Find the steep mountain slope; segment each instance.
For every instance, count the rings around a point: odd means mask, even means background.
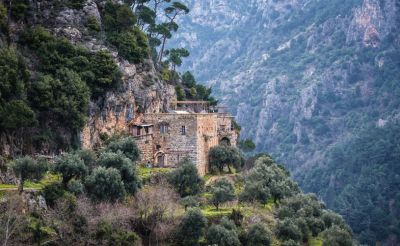
[[[10,98],[6,97],[7,86],[0,87],[0,116],[4,105],[4,115],[9,101],[25,101],[32,110],[33,120],[24,126],[19,121],[16,127],[0,121],[0,154],[6,156],[15,156],[28,153],[54,154],[67,149],[74,145],[81,145],[89,148],[97,146],[103,138],[117,132],[126,130],[129,121],[145,112],[159,112],[165,110],[176,96],[174,87],[161,80],[148,53],[141,61],[135,61],[126,56],[110,40],[111,35],[117,36],[116,31],[120,26],[113,29],[107,27],[113,20],[112,13],[107,13],[107,4],[119,1],[89,0],[53,1],[36,0],[32,1],[18,0],[11,6],[10,21],[7,21],[7,12],[0,11],[0,45],[1,53],[11,48],[23,65],[27,75],[23,85],[24,91],[18,96],[15,90],[10,92]],[[137,39],[145,35],[130,26],[129,33],[125,34],[124,45],[140,49]],[[79,119],[73,127],[67,127],[69,121],[78,115]],[[66,81],[58,76],[61,70],[67,71]],[[82,89],[82,93],[72,96],[78,84]],[[76,79],[76,84],[67,89],[64,85],[72,84],[72,79]],[[124,23],[129,23],[129,17],[124,13]],[[20,111],[15,117],[16,121],[21,115]],[[109,5],[118,10],[118,5]],[[141,45],[148,50],[147,43]],[[5,68],[7,64],[1,64],[1,69]],[[3,84],[8,78],[4,77]],[[52,89],[56,96],[52,96]],[[8,113],[7,117],[12,118]],[[10,70],[15,68],[10,66]]]
[[[335,167],[331,153],[341,144],[358,151],[352,144],[364,144],[353,140],[366,134],[365,128],[379,131],[387,125],[398,124],[400,103],[400,6],[397,0],[369,0],[333,1],[303,0],[268,1],[254,0],[245,2],[241,1],[187,1],[193,10],[189,16],[181,21],[187,23],[176,42],[185,46],[193,53],[185,69],[193,70],[201,82],[213,86],[214,92],[232,111],[242,126],[243,138],[252,138],[256,143],[259,151],[268,151],[292,170],[304,188],[319,193],[331,207],[337,208],[338,197],[343,187],[356,181],[361,172],[347,169],[345,162],[339,172]],[[307,175],[311,171],[324,166],[322,177],[333,179],[334,193],[325,192],[321,187],[327,184],[327,180],[318,180],[318,175]],[[388,201],[389,193],[384,196],[385,203],[372,203],[385,209],[389,206],[398,207],[398,200]],[[365,242],[387,239],[385,235],[376,231],[372,237],[363,236]],[[366,224],[355,232],[371,235],[373,230]],[[342,172],[349,174],[350,178],[342,179]],[[354,220],[351,225],[359,224],[360,220]],[[390,223],[395,227],[398,220]],[[361,202],[369,203],[364,197]],[[358,194],[353,190],[353,196]],[[387,172],[392,169],[383,169]]]

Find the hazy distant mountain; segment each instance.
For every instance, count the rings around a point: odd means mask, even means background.
[[[371,159],[360,157],[371,161],[357,164],[348,158],[363,152],[375,151],[378,145],[370,146],[359,139],[375,139],[379,136],[392,136],[400,113],[400,2],[395,0],[333,0],[329,1],[307,0],[251,0],[247,1],[231,0],[187,0],[192,12],[180,21],[185,22],[174,44],[178,43],[188,48],[192,54],[181,70],[192,70],[202,83],[212,85],[215,93],[222,103],[229,107],[241,125],[243,138],[253,138],[259,151],[269,152],[291,168],[304,188],[316,192],[332,207],[343,213],[366,243],[389,239],[389,245],[400,232],[388,228],[399,228],[400,206],[399,184],[385,193],[387,188],[397,184],[400,176],[398,169],[399,161],[387,166],[389,159]],[[364,177],[365,169],[371,170],[380,165],[387,178],[370,180],[376,186],[370,197],[361,199],[360,203],[371,207],[355,219],[344,213],[343,204],[355,204],[354,193],[363,191],[354,186]],[[384,232],[368,224],[359,224],[362,218],[377,216],[382,213],[398,219],[376,222],[386,224]],[[339,153],[344,157],[339,161],[333,158],[338,148],[343,146],[353,149],[354,153]],[[374,192],[382,191],[383,200],[378,202]],[[366,149],[361,150],[353,143],[362,144]],[[383,153],[392,159],[399,156]],[[377,206],[381,211],[372,212]],[[354,195],[343,197],[345,193]]]

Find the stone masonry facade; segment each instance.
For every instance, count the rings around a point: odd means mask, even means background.
[[[142,153],[141,160],[142,164],[147,164],[159,167],[176,167],[179,162],[184,158],[188,158],[196,165],[200,175],[204,175],[209,172],[209,167],[208,154],[210,149],[218,144],[223,143],[235,146],[237,143],[238,133],[233,127],[232,123],[233,117],[226,113],[192,113],[180,111],[178,112],[166,113],[144,114],[140,121],[135,123],[131,122],[129,126],[130,134],[135,137],[138,145]]]

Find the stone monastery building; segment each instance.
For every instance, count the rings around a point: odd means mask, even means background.
[[[234,146],[237,144],[238,133],[233,126],[233,118],[222,106],[216,110],[210,110],[208,102],[200,101],[174,101],[172,105],[170,112],[166,113],[146,114],[142,117],[141,122],[129,122],[129,133],[135,137],[138,145],[142,153],[142,163],[151,164],[160,167],[175,167],[184,158],[188,158],[196,165],[200,175],[205,175],[209,170],[208,154],[210,149],[218,144],[223,143]]]

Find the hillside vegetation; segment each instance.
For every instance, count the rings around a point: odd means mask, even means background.
[[[193,54],[184,65],[184,69],[193,69],[200,82],[214,86],[215,95],[233,112],[242,128],[242,139],[251,139],[257,144],[257,151],[270,153],[292,171],[295,178],[305,190],[314,192],[323,198],[329,207],[341,213],[354,229],[361,242],[371,245],[376,241],[389,245],[398,245],[398,231],[389,228],[398,228],[398,201],[395,197],[399,190],[391,178],[379,181],[363,172],[375,172],[388,177],[397,172],[385,166],[397,160],[391,148],[384,150],[379,133],[373,137],[370,132],[386,132],[385,136],[394,135],[399,121],[400,63],[400,8],[399,1],[390,0],[274,1],[188,1],[194,11],[180,20],[186,24],[176,38],[176,43],[183,44]],[[349,188],[356,186],[360,178],[372,184],[378,183],[380,193],[364,194],[371,190]],[[370,152],[361,149],[376,144],[388,159],[376,161],[375,147],[371,147]],[[365,223],[366,218],[382,211],[388,216],[378,216]],[[203,11],[210,12],[207,19],[202,18]],[[344,157],[336,150],[346,148]]]
[[[276,163],[267,155],[258,156],[247,172],[226,173],[227,167],[221,172],[207,175],[208,182],[198,176],[196,167],[188,160],[183,160],[176,169],[169,169],[142,167],[137,164],[140,153],[132,137],[119,136],[114,138],[99,151],[81,150],[65,154],[49,162],[42,159],[37,160],[30,157],[19,158],[9,164],[22,185],[31,188],[19,194],[8,187],[0,188],[8,191],[0,198],[0,238],[3,245],[153,245],[266,245],[354,245],[351,229],[340,216],[330,211],[313,195],[303,194],[284,168]],[[39,180],[46,174],[44,180],[35,185],[30,182]]]

